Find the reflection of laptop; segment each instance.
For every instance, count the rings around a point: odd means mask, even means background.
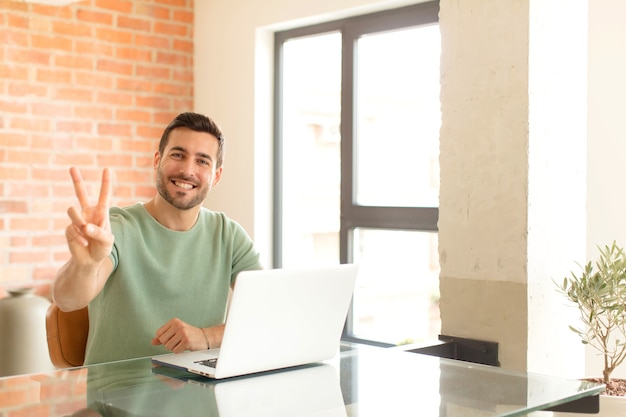
[[[301,269],[277,269],[241,272],[238,276],[229,311],[221,348],[208,350],[156,356],[152,358],[153,362],[160,365],[169,366],[217,379],[295,366],[330,359],[338,353],[341,334],[351,299],[357,275],[357,266],[351,264]],[[219,353],[219,360],[214,363]]]
[[[291,417],[295,416],[334,417],[346,417],[346,409],[344,404],[336,369],[328,364],[300,369],[283,371],[266,375],[223,381],[216,384],[214,388],[214,393],[218,412],[220,417],[239,417],[243,416],[266,417]]]
[[[154,373],[185,381],[188,385],[181,389],[188,391],[195,390],[195,399],[206,398],[213,398],[215,405],[205,405],[207,410],[215,410],[220,417],[241,417],[245,416],[264,417],[291,417],[295,416],[336,417],[346,417],[346,409],[341,391],[337,368],[328,364],[311,364],[284,370],[263,373],[258,375],[238,377],[222,380],[210,380],[196,376],[170,373],[163,367],[152,368]],[[158,403],[161,399],[155,398]],[[179,387],[176,391],[182,391]]]

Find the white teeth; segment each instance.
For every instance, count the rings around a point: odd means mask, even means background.
[[[174,182],[176,186],[177,186],[181,188],[188,189],[192,189],[193,187],[193,185],[185,183],[178,182]]]

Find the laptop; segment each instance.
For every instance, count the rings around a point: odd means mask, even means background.
[[[220,379],[279,369],[332,359],[338,353],[340,339],[355,285],[358,269],[354,263],[330,266],[290,269],[274,269],[242,272],[238,275],[227,318],[221,348],[175,354],[168,354],[152,357],[152,362],[158,365],[172,367],[211,378]]]

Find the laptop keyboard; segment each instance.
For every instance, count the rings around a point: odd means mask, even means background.
[[[217,364],[218,358],[214,358],[210,359],[197,361],[194,362],[211,368],[215,368]]]

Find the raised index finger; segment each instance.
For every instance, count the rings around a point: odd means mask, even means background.
[[[78,200],[82,210],[89,206],[86,195],[86,191],[84,186],[82,177],[79,170],[74,167],[70,167],[70,173],[73,183],[75,191],[76,196]]]

